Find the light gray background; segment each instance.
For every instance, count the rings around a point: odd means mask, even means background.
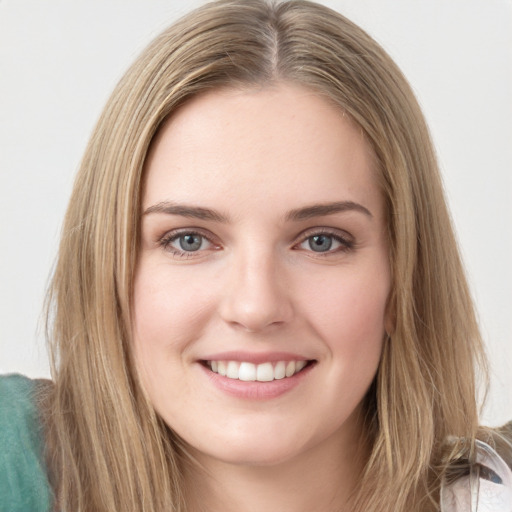
[[[96,119],[117,80],[147,42],[180,15],[203,2],[181,0],[0,0],[0,372],[21,372],[33,377],[49,375],[43,335],[37,328],[46,283],[56,253],[59,231],[75,172]],[[492,386],[483,421],[494,426],[512,418],[512,0],[333,0],[324,2],[360,24],[384,46],[406,73],[422,105],[436,144],[450,204],[491,360]]]

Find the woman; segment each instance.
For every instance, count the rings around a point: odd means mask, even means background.
[[[464,486],[481,466],[501,493],[507,470],[484,461],[482,452],[501,463],[488,433],[482,445],[475,444],[478,428],[474,370],[485,366],[476,321],[449,220],[428,131],[411,90],[395,64],[369,36],[340,15],[310,2],[288,2],[275,5],[253,0],[216,2],[193,12],[158,37],[129,70],[108,102],[89,144],[71,197],[48,304],[55,385],[41,389],[38,404],[44,424],[45,463],[37,459],[38,438],[27,440],[37,454],[25,467],[36,468],[43,494],[48,477],[56,510],[348,510],[383,511],[438,510],[441,498],[453,510],[475,493],[476,485]],[[25,396],[33,392],[25,380],[3,385],[25,387]],[[37,424],[37,413],[31,408],[23,421]],[[19,470],[15,486],[27,481]],[[506,445],[506,432],[498,438]]]

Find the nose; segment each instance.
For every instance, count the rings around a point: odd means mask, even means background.
[[[259,252],[244,256],[234,257],[230,267],[229,277],[225,282],[220,305],[220,313],[224,321],[233,326],[242,328],[249,332],[260,332],[286,324],[292,319],[293,311],[290,289],[283,270],[274,254],[263,254]]]

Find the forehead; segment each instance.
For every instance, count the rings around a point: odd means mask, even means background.
[[[286,84],[260,89],[220,89],[197,96],[181,107],[161,128],[151,147],[146,164],[145,206],[167,200],[191,202],[224,202],[226,207],[236,194],[247,195],[242,199],[247,208],[262,199],[275,208],[290,206],[300,200],[306,203],[352,200],[370,203],[380,208],[380,194],[374,178],[373,154],[360,128],[340,109],[318,94],[304,87]]]

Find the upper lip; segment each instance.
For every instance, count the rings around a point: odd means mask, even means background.
[[[226,351],[228,352],[215,353],[201,358],[202,361],[228,361],[249,362],[255,364],[259,364],[267,362],[290,361],[310,361],[312,359],[299,354],[287,352],[262,352],[262,353],[242,351]]]

